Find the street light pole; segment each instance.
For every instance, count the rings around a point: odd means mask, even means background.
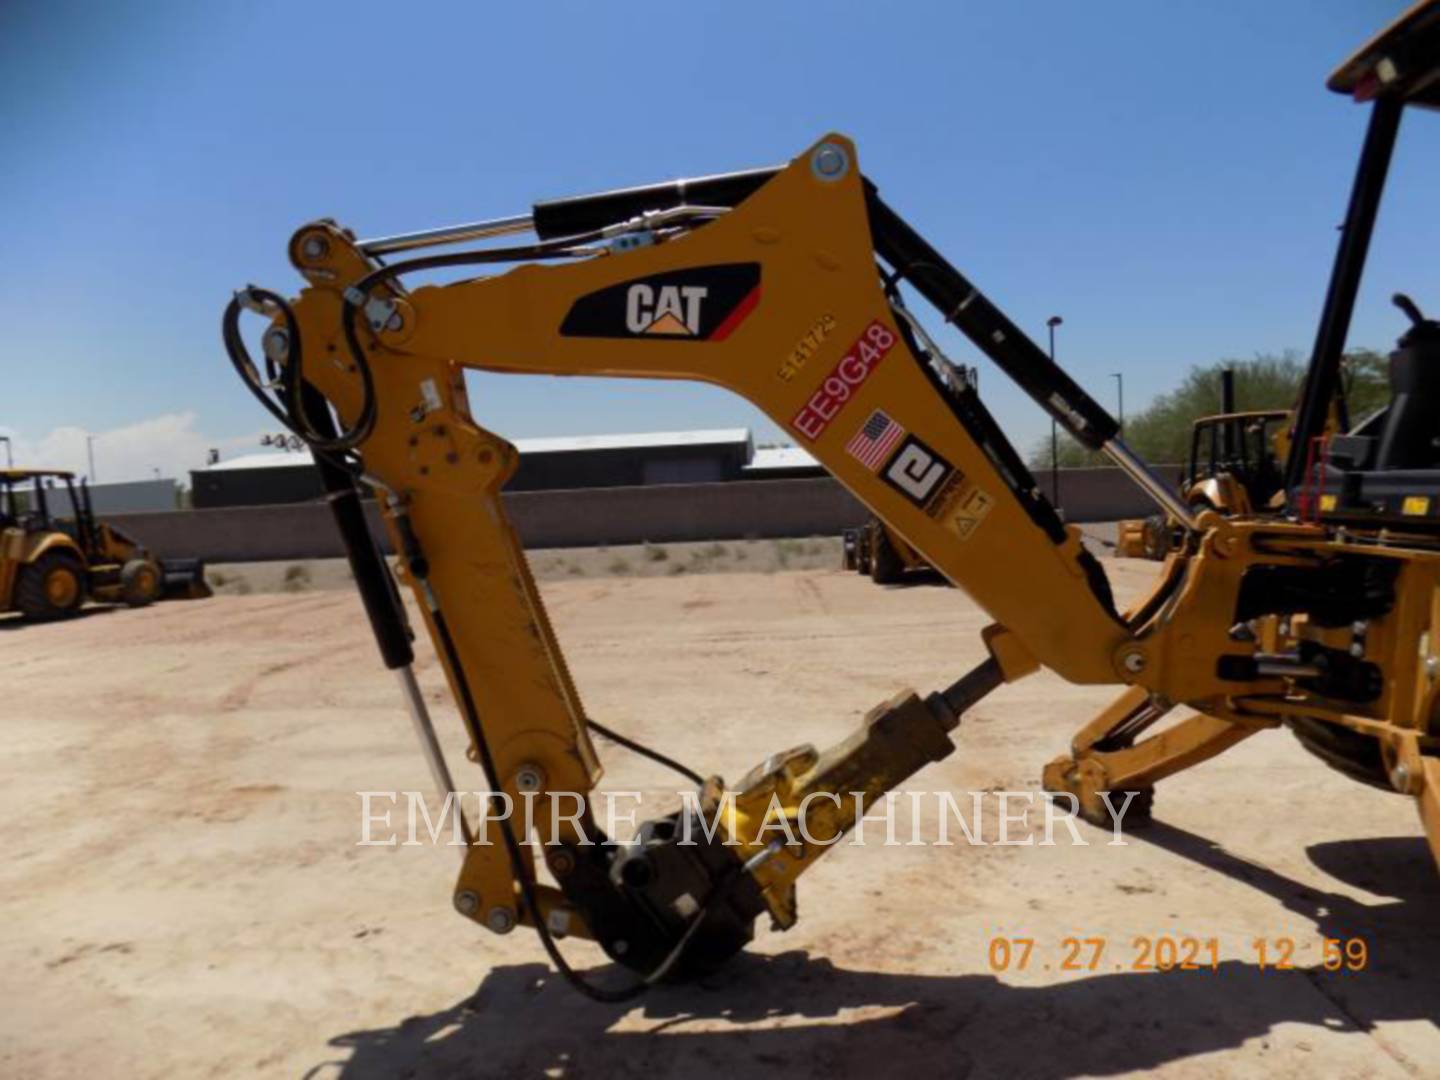
[[[1052,458],[1051,476],[1052,482],[1052,501],[1058,513],[1060,509],[1059,494],[1058,450],[1058,423],[1052,416],[1052,438],[1051,442]],[[1063,323],[1063,319],[1057,315],[1053,315],[1046,321],[1049,335],[1049,355],[1051,362],[1055,363],[1055,328]]]
[[[1117,392],[1118,414],[1117,418],[1119,433],[1123,438],[1124,430],[1123,384],[1123,373],[1112,373],[1112,377],[1116,379],[1117,383]]]
[[[87,433],[86,437],[87,445],[87,453],[89,468],[89,482],[93,484],[97,482],[95,471],[93,448],[93,443],[96,435]]]

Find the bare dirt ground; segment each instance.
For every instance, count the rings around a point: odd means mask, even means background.
[[[360,790],[429,788],[393,679],[379,664],[356,598],[340,588],[281,593],[254,593],[91,614],[64,625],[0,624],[7,858],[0,862],[0,1077],[349,1076],[691,1077],[941,1075],[945,1076],[1412,1077],[1440,1075],[1440,888],[1411,805],[1332,774],[1283,732],[1266,733],[1160,788],[1154,826],[1113,847],[1106,831],[1080,825],[1086,845],[962,846],[840,846],[800,882],[801,923],[784,935],[761,929],[751,951],[700,984],[660,988],[632,1005],[594,1005],[554,977],[528,931],[495,938],[450,909],[457,853],[428,846],[360,847]],[[764,574],[551,577],[542,587],[591,715],[733,780],[767,754],[801,741],[833,742],[899,687],[938,687],[979,661],[982,614],[957,591],[933,587],[879,589],[852,573],[786,569]],[[916,777],[913,790],[1033,790],[1041,767],[1110,695],[1040,675],[996,692],[965,718],[955,755]],[[1134,972],[1137,936],[1217,938],[1219,970]],[[433,658],[419,666],[463,786],[478,787]],[[670,778],[603,741],[608,788],[662,790]],[[1319,971],[1322,937],[1365,938],[1370,965],[1359,973]],[[1028,970],[991,971],[987,946],[998,935],[1036,941]],[[1106,939],[1096,970],[1060,971],[1066,936]],[[1295,970],[1262,970],[1253,941],[1293,938]],[[618,982],[593,946],[564,943],[576,963]],[[1152,568],[1109,562],[1123,595]],[[936,836],[936,811],[926,803],[918,833]]]
[[[700,542],[677,542],[566,549],[544,549],[527,553],[533,573],[539,581],[605,577],[671,577],[712,573],[770,574],[782,571],[832,569],[841,565],[842,545],[839,536],[816,536],[805,538]],[[208,579],[219,595],[247,595],[259,592],[304,592],[312,589],[351,588],[353,579],[344,558],[282,562],[215,564],[208,569]],[[1116,528],[1113,523],[1083,525],[1089,546],[1098,555],[1106,555],[1114,545]]]
[[[533,574],[540,581],[617,577],[677,577],[713,573],[768,574],[786,570],[833,569],[841,564],[842,550],[838,536],[787,539],[663,543],[533,551],[527,553]],[[206,576],[220,595],[246,595],[259,592],[303,592],[311,589],[350,588],[353,582],[347,561],[340,558],[283,562],[213,564]]]

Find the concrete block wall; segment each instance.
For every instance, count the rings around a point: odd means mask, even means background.
[[[526,547],[537,549],[652,542],[669,542],[832,535],[867,519],[866,509],[833,478],[823,478],[506,493],[505,504]],[[215,563],[338,557],[344,552],[325,503],[308,503],[110,515],[106,518],[161,555],[199,557]],[[1059,487],[1068,521],[1098,522],[1151,513],[1154,505],[1123,474],[1113,469],[1063,469]],[[372,531],[382,537],[377,506],[369,505]],[[1042,481],[1042,490],[1049,491],[1048,475]]]
[[[127,482],[90,484],[89,489],[92,507],[97,515],[174,510],[178,505],[179,487],[174,479],[158,479]],[[68,499],[62,495],[57,505],[68,513]]]

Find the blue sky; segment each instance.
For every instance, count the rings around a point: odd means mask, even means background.
[[[219,345],[218,318],[231,289],[250,280],[293,292],[300,283],[283,256],[293,228],[327,215],[368,236],[524,211],[534,199],[784,161],[830,128],[855,137],[865,169],[899,210],[1038,340],[1050,313],[1061,313],[1060,359],[1100,400],[1114,403],[1113,371],[1125,372],[1127,410],[1171,386],[1190,364],[1310,346],[1365,113],[1322,87],[1330,68],[1403,6],[1396,0],[1055,3],[411,3],[92,3],[10,0],[0,5],[0,320],[1,430],[32,456],[72,459],[91,430],[102,481],[197,466],[204,446],[250,449],[267,420],[232,376]],[[484,377],[473,384],[476,415],[501,433],[515,437],[746,424],[777,434],[746,402],[701,386]],[[1413,112],[1406,123],[1351,342],[1387,350],[1402,325],[1386,298],[1399,288],[1440,309],[1440,216],[1420,201],[1440,172],[1440,118]],[[1039,412],[982,364],[982,394],[1024,450],[1049,426]],[[973,363],[975,352],[950,333],[953,358]]]

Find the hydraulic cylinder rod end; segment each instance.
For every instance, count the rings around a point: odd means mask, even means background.
[[[1191,508],[1141,459],[1117,437],[1104,442],[1103,451],[1163,509],[1192,533],[1198,531],[1198,522]]]
[[[992,656],[939,693],[930,695],[927,701],[948,732],[958,727],[963,714],[1005,681],[1000,663]]]
[[[509,217],[469,223],[359,241],[356,246],[367,255],[379,255],[496,237],[529,231],[533,228],[532,215],[524,214]]]
[[[647,213],[691,205],[734,207],[781,170],[772,167],[668,182],[544,201],[534,204],[532,215],[536,234],[543,240],[588,232]]]
[[[420,688],[410,665],[404,665],[394,669],[402,690],[424,756],[439,794],[443,799],[455,792],[455,786]]]

